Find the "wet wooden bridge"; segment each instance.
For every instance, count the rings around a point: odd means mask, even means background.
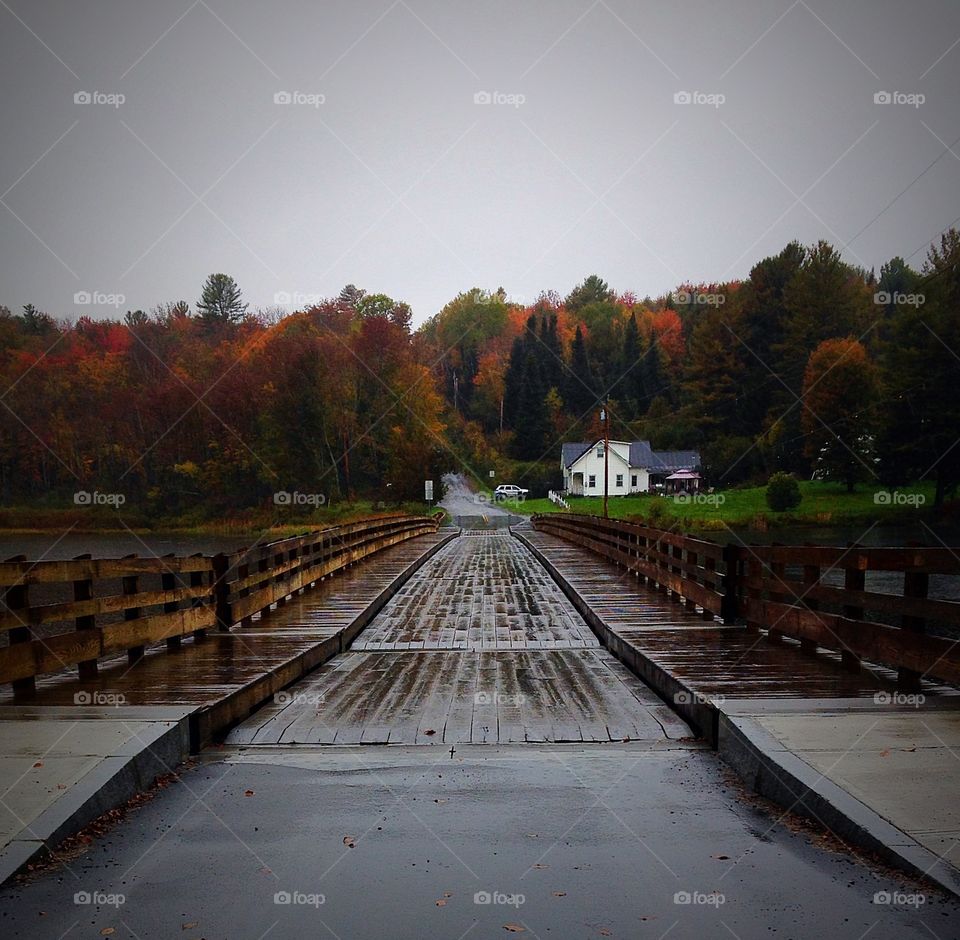
[[[960,562],[951,550],[725,546],[664,531],[588,517],[549,515],[510,530],[441,530],[437,518],[390,517],[352,524],[219,556],[32,562],[19,557],[0,564],[8,642],[0,651],[0,682],[10,683],[1,704],[63,705],[79,701],[192,706],[192,745],[196,750],[259,708],[255,717],[230,733],[233,742],[422,744],[666,740],[695,732],[716,742],[715,699],[809,699],[866,697],[921,687],[928,696],[951,695],[960,676],[960,604],[929,595],[930,578],[960,578]],[[876,571],[899,572],[900,593],[868,589]],[[288,696],[282,690],[321,665]]]

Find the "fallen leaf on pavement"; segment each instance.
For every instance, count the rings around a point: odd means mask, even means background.
[[[351,848],[355,847],[355,843],[356,841],[355,837],[351,836],[344,836],[343,839],[343,844]]]
[[[244,794],[246,797],[250,797],[254,795],[255,791],[251,789],[247,789]]]
[[[503,924],[503,929],[509,932],[516,933],[525,932],[525,927],[515,924]]]

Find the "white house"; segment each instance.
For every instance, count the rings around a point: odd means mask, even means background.
[[[609,441],[609,476],[608,495],[613,496],[650,492],[662,486],[668,477],[680,471],[689,471],[689,489],[698,488],[699,482],[700,454],[696,451],[652,451],[649,441]],[[572,495],[602,496],[604,491],[604,440],[593,442],[563,443],[561,461],[565,492]]]

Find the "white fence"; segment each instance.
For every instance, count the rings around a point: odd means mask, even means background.
[[[552,490],[548,491],[549,500],[559,506],[569,511],[570,507],[564,498],[558,493]]]

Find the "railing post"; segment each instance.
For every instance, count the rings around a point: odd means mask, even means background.
[[[687,565],[695,571],[698,563],[698,554],[688,547],[686,554]],[[689,580],[696,584],[697,580],[692,571],[684,573],[681,573],[681,577],[685,580]],[[695,611],[696,607],[695,601],[687,597],[685,604],[687,610]]]
[[[763,591],[761,586],[763,582],[762,575],[763,566],[761,560],[752,552],[746,562],[748,585],[746,589],[746,595],[749,601],[754,601],[759,605],[762,601],[762,595]],[[749,632],[758,633],[762,625],[748,609],[746,623]]]
[[[137,574],[122,576],[122,593],[126,596],[132,596],[137,594],[139,590],[139,578]],[[128,662],[135,663],[145,656],[145,645],[139,644],[128,649]],[[125,622],[137,619],[141,616],[141,607],[124,607],[123,618]],[[124,556],[123,560],[133,560],[137,558],[137,553]]]
[[[172,572],[168,570],[161,573],[161,588],[165,591],[171,591],[176,589],[177,582],[176,575]],[[168,650],[174,650],[179,649],[182,645],[182,635],[167,636],[166,643]],[[163,613],[170,613],[178,610],[179,606],[178,601],[170,601],[163,604]],[[172,553],[162,557],[171,559],[175,557]]]
[[[742,590],[740,567],[740,553],[737,546],[731,543],[723,546],[722,557],[724,572],[721,577],[720,591],[722,595],[721,600],[721,619],[724,624],[735,623],[740,611],[739,595]]]
[[[229,564],[227,556],[223,553],[219,553],[212,558],[213,571],[212,575],[214,580],[212,586],[218,631],[228,632],[232,625],[232,616],[229,598],[230,591],[227,579]]]
[[[904,598],[927,599],[929,586],[929,574],[925,571],[914,570],[904,572]],[[906,691],[919,691],[921,687],[921,674],[901,666],[898,670],[898,676],[897,683],[898,687]],[[904,614],[901,620],[901,628],[906,631],[917,633],[926,633],[926,618]]]
[[[862,592],[865,587],[865,569],[859,567],[859,559],[856,567],[850,566],[845,568],[844,586],[845,590]],[[860,671],[861,665],[859,656],[847,649],[841,649],[841,665],[847,670],[855,673]],[[864,615],[864,607],[854,604],[842,606],[843,617],[855,620],[862,620]],[[848,548],[851,553],[858,547],[855,543],[848,543]]]
[[[716,559],[711,555],[707,555],[704,560],[704,564],[705,572],[703,578],[703,584],[713,592],[717,592],[717,584]],[[714,611],[710,610],[706,607],[702,607],[702,619],[712,621],[715,615]]]
[[[203,571],[191,571],[189,574],[189,583],[191,587],[202,587],[203,583]],[[206,629],[201,628],[193,631],[193,637],[195,642],[204,640],[207,633]],[[201,597],[192,597],[190,603],[191,610],[202,606],[204,602]],[[190,557],[197,558],[203,558],[202,553],[197,553]]]
[[[91,577],[74,580],[73,585],[73,601],[85,601],[93,599],[93,581]],[[78,675],[81,680],[88,680],[96,678],[98,671],[98,659],[80,661],[78,665]],[[77,631],[95,629],[95,615],[84,615],[75,618],[75,627]],[[89,560],[93,557],[89,553],[75,556],[74,560],[79,561]]]
[[[3,600],[5,607],[19,619],[23,625],[12,628],[8,631],[8,640],[11,645],[18,643],[28,642],[32,640],[32,631],[20,614],[29,608],[28,591],[28,584],[22,582],[11,586],[4,592]],[[34,675],[13,681],[12,685],[15,697],[26,697],[35,693],[36,683]],[[7,559],[7,562],[17,563],[26,561],[26,555],[18,555]]]
[[[770,602],[783,604],[786,599],[785,593],[777,587],[778,583],[781,587],[785,576],[785,563],[771,561],[769,565],[772,587],[768,590]],[[771,626],[767,633],[767,640],[776,643],[782,642],[783,638],[782,631]],[[772,543],[771,548],[778,547],[780,543]]]
[[[803,578],[804,584],[807,590],[819,583],[821,574],[821,569],[819,565],[813,564],[809,564],[803,566]],[[816,653],[817,649],[817,644],[814,640],[807,638],[801,638],[800,643],[801,651],[808,653]],[[805,596],[804,601],[807,608],[813,611],[819,610],[819,602],[815,599],[806,599]]]

